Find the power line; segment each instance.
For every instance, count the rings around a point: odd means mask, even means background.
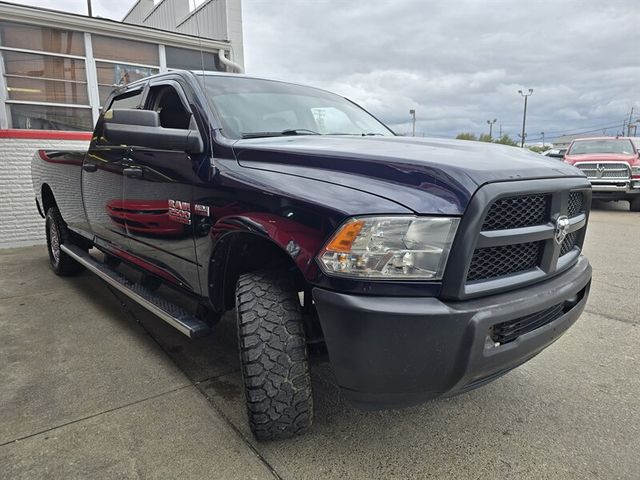
[[[591,130],[568,132],[561,133],[560,135],[551,135],[547,132],[544,133],[547,138],[552,136],[555,137],[575,135],[600,132],[602,130],[615,129],[620,128],[624,126],[623,124],[613,125],[605,126]],[[543,137],[539,136],[535,137],[529,139],[529,141],[539,140]]]

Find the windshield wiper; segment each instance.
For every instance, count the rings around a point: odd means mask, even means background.
[[[254,132],[244,132],[241,134],[243,139],[253,138],[272,137],[282,136],[301,135],[321,135],[320,133],[312,130],[299,128],[301,129],[286,129],[278,132],[274,131]]]
[[[290,129],[284,130],[280,133],[283,135],[321,135],[320,133],[309,129],[299,128],[295,128],[297,129]]]
[[[345,136],[384,136],[384,134],[380,133],[370,132],[364,133],[366,132],[358,133],[351,133],[333,132],[326,135]]]

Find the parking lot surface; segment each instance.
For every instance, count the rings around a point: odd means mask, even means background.
[[[345,403],[333,381],[330,365],[323,362],[312,367],[316,420],[311,433],[291,440],[259,443],[251,437],[246,420],[236,349],[233,312],[226,316],[211,336],[191,342],[87,272],[75,278],[58,278],[50,271],[44,246],[0,251],[0,478],[169,478],[228,479],[485,478],[640,479],[640,214],[626,211],[626,204],[598,204],[592,213],[585,250],[595,269],[590,301],[581,319],[558,341],[528,363],[487,386],[460,396],[398,411],[362,412]]]

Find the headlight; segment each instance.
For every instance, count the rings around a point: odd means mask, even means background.
[[[631,172],[632,176],[640,176],[640,166],[632,166],[631,168]]]
[[[318,257],[320,265],[326,274],[377,279],[407,279],[438,280],[442,278],[451,245],[459,222],[459,218],[390,216],[388,217],[359,217],[350,219],[340,227],[327,244]]]

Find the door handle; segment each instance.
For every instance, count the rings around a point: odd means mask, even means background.
[[[82,167],[84,171],[89,172],[96,172],[97,170],[97,164],[85,163]]]
[[[138,167],[128,167],[123,169],[123,174],[128,177],[133,178],[140,178],[143,176],[143,172],[142,168]]]

